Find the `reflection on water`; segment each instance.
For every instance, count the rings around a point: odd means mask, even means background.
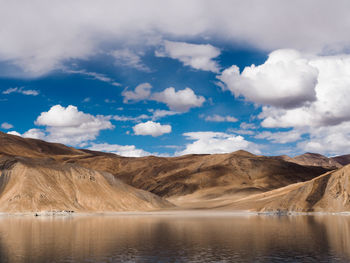
[[[57,218],[5,217],[0,218],[0,262],[179,262],[350,262],[350,216],[299,216],[285,217],[263,216],[219,216],[215,217],[145,216],[124,216]]]

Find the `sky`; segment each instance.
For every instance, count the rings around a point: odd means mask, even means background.
[[[350,19],[348,13],[350,2],[346,0],[299,0],[291,1],[269,0],[136,0],[122,1],[102,0],[0,1],[0,130],[14,135],[61,143],[75,147],[116,153],[125,156],[176,156],[187,154],[227,153],[242,149],[256,154],[293,156],[307,152],[315,152],[330,156],[350,153]]]

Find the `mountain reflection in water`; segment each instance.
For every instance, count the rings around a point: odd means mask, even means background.
[[[342,215],[307,216],[219,216],[179,216],[151,215],[147,216],[124,215],[120,216],[86,216],[54,218],[10,217],[0,217],[0,262],[154,262],[331,262],[350,262],[350,216]]]

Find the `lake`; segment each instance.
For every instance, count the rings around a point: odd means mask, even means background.
[[[157,214],[146,215],[88,216],[58,217],[4,216],[0,217],[0,262],[158,262],[350,262],[350,216],[342,215],[296,216],[239,215],[229,214],[183,214],[179,213],[175,215]]]

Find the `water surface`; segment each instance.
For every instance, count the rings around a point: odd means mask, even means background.
[[[120,216],[55,217],[0,217],[0,262],[157,262],[350,262],[350,216],[329,215],[325,216],[258,216],[254,215],[246,216],[205,216],[201,215],[195,216],[137,215],[124,215]]]

